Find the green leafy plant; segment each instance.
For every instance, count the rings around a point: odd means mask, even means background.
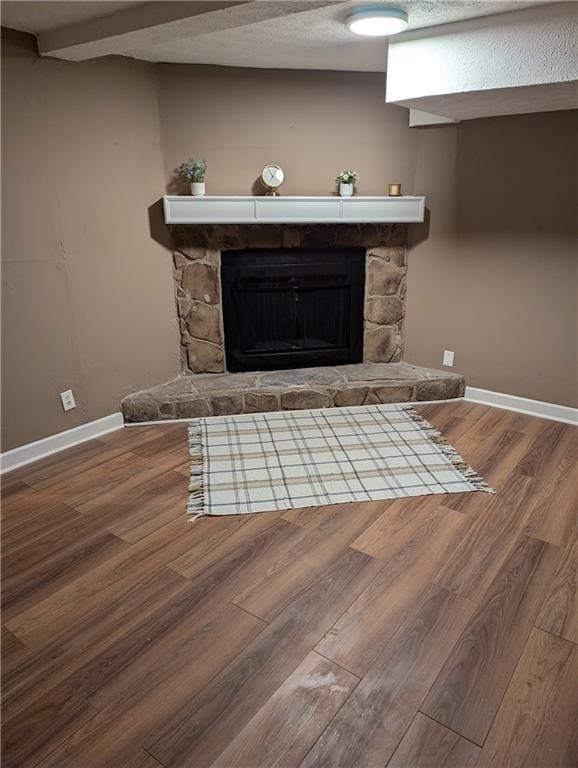
[[[207,166],[206,160],[189,159],[188,161],[184,163],[181,167],[182,174],[192,183],[200,183],[204,182]]]
[[[355,184],[359,177],[358,173],[352,170],[344,169],[338,175],[336,179],[337,183],[351,184]]]

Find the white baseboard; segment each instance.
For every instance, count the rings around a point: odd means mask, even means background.
[[[191,419],[170,419],[159,421],[137,422],[124,424],[122,413],[118,412],[82,425],[0,454],[0,475],[58,452],[124,427],[134,427],[156,425],[169,425],[178,422],[187,422]],[[464,401],[483,404],[578,426],[578,409],[560,405],[472,387],[466,387]],[[408,403],[416,406],[446,402],[460,402],[460,397],[450,400],[421,401]]]
[[[42,439],[0,454],[0,475],[58,452],[82,443],[123,427],[124,425],[122,414],[118,412]]]
[[[561,405],[526,398],[472,387],[466,387],[464,400],[471,402],[497,407],[533,416],[575,425],[578,425],[578,409]]]

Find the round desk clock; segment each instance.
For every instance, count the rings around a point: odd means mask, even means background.
[[[261,174],[261,182],[267,190],[269,194],[274,196],[278,194],[277,190],[284,180],[284,172],[281,167],[275,164],[268,164],[263,170]]]

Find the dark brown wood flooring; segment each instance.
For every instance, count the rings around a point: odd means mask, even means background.
[[[185,513],[188,461],[184,424],[127,428],[8,474],[3,482],[2,575],[3,768],[574,768],[578,763],[578,644],[576,511],[577,507],[576,430],[570,426],[462,402],[419,407],[499,493],[494,496],[478,493],[434,496],[187,522]]]

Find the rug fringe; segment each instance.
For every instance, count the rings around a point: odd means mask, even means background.
[[[492,494],[497,492],[468,464],[464,460],[458,452],[429,421],[416,412],[413,405],[403,405],[401,409],[406,412],[413,422],[420,426],[430,440],[436,444],[455,469],[464,476],[464,477],[476,490]]]
[[[204,466],[202,436],[202,423],[200,419],[189,422],[188,429],[188,437],[189,451],[191,462],[190,468],[189,493],[189,497],[187,505],[187,513],[189,521],[192,522],[201,517],[206,516],[205,507],[205,499],[203,470]]]

